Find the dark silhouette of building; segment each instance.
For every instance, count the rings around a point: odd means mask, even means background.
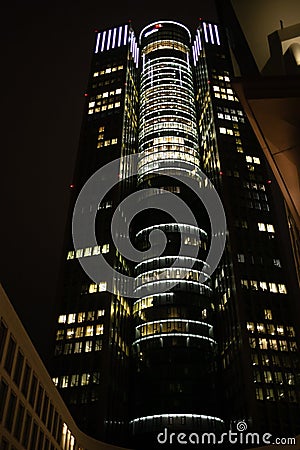
[[[250,431],[292,435],[299,431],[299,369],[298,340],[299,320],[297,302],[299,291],[284,199],[258,140],[231,84],[233,73],[230,44],[221,25],[201,21],[194,37],[184,25],[169,20],[151,23],[141,31],[138,43],[130,23],[97,33],[90,77],[86,95],[86,106],[73,188],[74,196],[67,233],[65,259],[51,376],[80,428],[97,439],[138,448],[160,448],[156,435],[167,428],[171,432],[225,432],[243,420]],[[157,198],[171,192],[193,210],[196,226],[187,219],[177,222],[166,212],[150,207],[134,217],[129,233],[136,248],[148,255],[138,263],[122,256],[111,235],[110,225],[119,203],[133,193],[142,193],[145,188],[155,190]],[[112,160],[136,154],[138,158],[137,171],[128,179],[133,168],[125,163],[120,165],[120,183],[110,190],[98,205],[95,199],[82,209],[82,215],[96,213],[95,228],[97,243],[74,249],[71,237],[72,214],[76,198],[87,181],[98,169],[105,168]],[[222,200],[227,220],[226,247],[219,265],[212,275],[206,265],[212,233],[208,212],[188,183],[193,182],[202,191],[205,181],[201,169],[210,178]],[[111,289],[112,279],[92,280],[82,268],[82,261],[102,255],[116,271],[134,279],[134,298],[124,295],[119,281],[115,280],[115,289]],[[162,255],[149,254],[152,231],[165,232],[166,244]]]

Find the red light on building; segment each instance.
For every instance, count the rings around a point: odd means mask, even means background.
[[[85,93],[84,96],[87,97],[88,97],[88,93]]]
[[[162,25],[160,24],[155,24],[154,28],[158,29],[162,27]]]
[[[223,172],[221,170],[220,173],[221,177],[223,174]]]
[[[271,184],[271,180],[268,180],[267,183],[270,184]]]
[[[71,189],[75,187],[75,185],[74,184],[70,184],[70,186],[69,186]]]

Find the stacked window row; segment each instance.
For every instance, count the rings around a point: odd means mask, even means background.
[[[89,373],[74,374],[68,375],[64,375],[59,377],[55,377],[54,376],[53,381],[56,387],[63,388],[83,386],[94,384],[100,384],[100,372],[91,372]]]

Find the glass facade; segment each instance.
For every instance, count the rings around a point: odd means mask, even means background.
[[[97,32],[77,162],[65,253],[51,374],[54,382],[82,430],[96,438],[134,448],[161,448],[155,437],[166,427],[172,432],[220,432],[234,428],[237,421],[244,420],[252,430],[274,433],[299,433],[299,398],[298,319],[294,308],[299,292],[284,202],[273,175],[231,84],[232,70],[229,44],[221,25],[202,22],[193,37],[185,25],[170,21],[159,21],[146,26],[137,40],[129,24]],[[120,165],[120,181],[97,206],[95,225],[97,244],[74,249],[71,235],[72,208],[82,187],[92,174],[113,160],[137,154],[137,175],[129,177],[133,169],[127,162]],[[132,193],[142,192],[149,188],[156,198],[177,198],[193,212],[194,222],[183,213],[178,221],[166,210],[149,207],[138,213],[130,225],[130,237],[136,248],[145,254],[139,263],[125,258],[116,247],[110,232],[110,223],[119,203]],[[205,182],[203,171],[213,183],[222,201],[227,218],[226,247],[222,259],[212,275],[207,260],[213,234],[208,212],[191,187],[191,181],[200,188]],[[83,270],[79,261],[103,255],[112,268],[134,279],[134,298],[126,298],[117,288],[112,294],[109,288],[111,280],[104,278],[94,283]],[[164,247],[159,256],[153,235],[164,235]],[[88,205],[82,214],[89,214],[92,208]]]

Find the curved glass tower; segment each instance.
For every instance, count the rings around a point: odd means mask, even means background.
[[[135,395],[132,407],[132,430],[136,441],[145,443],[145,435],[161,431],[165,427],[171,430],[187,429],[200,431],[221,429],[222,420],[216,416],[215,387],[215,357],[216,343],[213,336],[211,288],[205,261],[209,245],[209,227],[205,209],[184,181],[191,178],[200,186],[201,178],[193,75],[190,63],[190,33],[185,26],[170,20],[151,24],[142,30],[140,37],[142,63],[140,85],[140,107],[138,185],[140,189],[150,188],[163,189],[183,200],[193,211],[196,221],[196,225],[184,220],[175,223],[170,216],[160,211],[148,209],[140,216],[135,230],[136,244],[141,250],[148,250],[151,232],[159,230],[166,235],[166,245],[162,254],[155,256],[155,243],[153,247],[153,257],[144,260],[135,267],[135,288],[138,298],[133,307],[135,326],[135,338],[133,344],[135,370],[134,387]]]

